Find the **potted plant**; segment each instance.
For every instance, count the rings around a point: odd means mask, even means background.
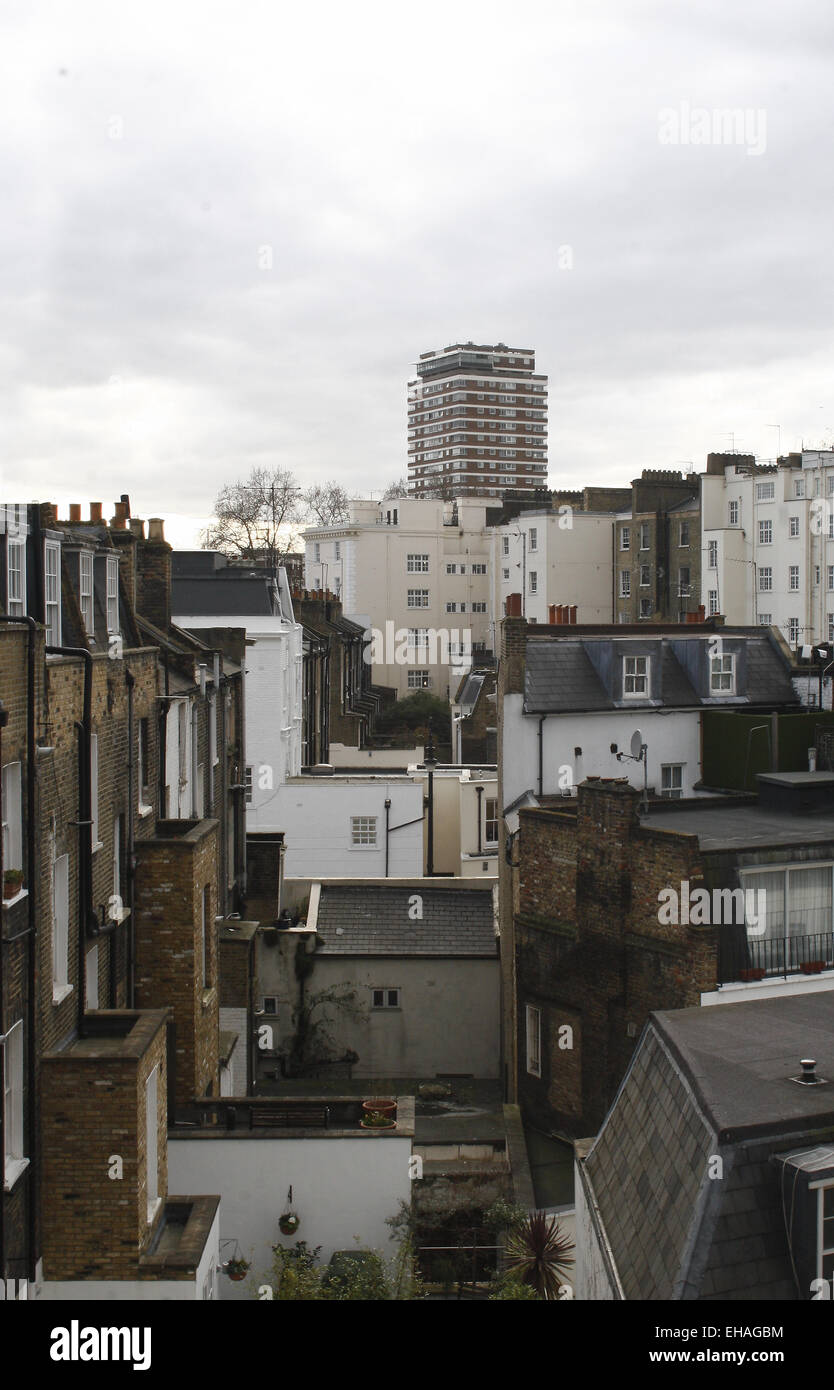
[[[397,1102],[393,1099],[369,1099],[362,1102],[362,1109],[365,1114],[380,1113],[391,1118],[396,1118]]]
[[[249,1262],[241,1257],[234,1257],[228,1260],[224,1267],[225,1272],[232,1281],[238,1282],[244,1279],[250,1267]]]
[[[14,897],[20,892],[23,882],[23,872],[19,869],[8,869],[4,871],[3,880],[3,896],[4,900],[9,900]]]
[[[815,960],[800,963],[800,968],[801,972],[808,975],[821,973],[825,966],[824,960]]]
[[[360,1122],[361,1127],[372,1129],[391,1129],[396,1128],[396,1119],[379,1111],[371,1111],[365,1113]]]
[[[752,968],[742,969],[739,971],[741,981],[757,981],[763,979],[766,973],[764,968]]]
[[[279,1217],[279,1228],[284,1235],[291,1235],[295,1233],[300,1224],[300,1218],[292,1211],[288,1210]]]

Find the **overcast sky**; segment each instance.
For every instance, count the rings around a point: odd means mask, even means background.
[[[166,515],[172,540],[188,545],[223,481],[245,476],[254,464],[292,468],[303,484],[335,477],[354,495],[366,495],[406,472],[406,384],[419,352],[470,339],[533,348],[550,382],[549,484],[626,483],[644,467],[703,467],[708,450],[735,447],[764,456],[832,441],[832,178],[834,9],[829,0],[751,3],[746,0],[534,0],[519,6],[491,3],[228,3],[4,0],[0,22],[0,188],[0,460],[4,498],[106,503],[128,492],[135,515]],[[713,115],[737,110],[738,124]]]

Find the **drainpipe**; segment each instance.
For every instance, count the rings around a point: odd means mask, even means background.
[[[476,787],[477,799],[477,852],[479,856],[482,852],[482,798],[484,788],[479,785]]]
[[[164,819],[167,813],[166,802],[167,762],[167,719],[170,708],[169,687],[169,663],[167,649],[163,648],[164,686],[165,696],[160,700],[158,715],[158,765],[159,771],[158,794],[158,819]]]
[[[389,846],[390,824],[390,817],[391,799],[387,797],[384,803],[385,811],[385,877],[389,877]]]
[[[540,797],[543,793],[543,729],[546,715],[539,716],[538,735],[538,793]]]
[[[36,839],[35,816],[36,768],[36,689],[35,685],[37,624],[33,618],[0,615],[0,622],[27,627],[27,837],[28,927],[15,940],[28,935],[27,964],[27,1011],[26,1015],[27,1051],[27,1146],[30,1163],[30,1177],[27,1206],[28,1254],[29,1261],[28,1276],[34,1283],[36,1256],[36,1229],[35,1196],[37,1185],[34,1169],[37,1144],[35,1067],[36,1061],[35,1033],[36,1029],[36,1005],[35,1001],[36,979]],[[5,1277],[5,1248],[0,1225],[0,1277]],[[0,1187],[0,1210],[3,1206],[5,1149],[3,1144],[0,1160],[3,1183]],[[0,1030],[4,1027],[0,1011]],[[2,1004],[2,991],[0,987],[0,1009]],[[0,944],[0,962],[2,962],[2,948]]]
[[[193,820],[198,818],[198,746],[198,731],[199,711],[196,698],[192,702],[191,713],[191,811]]]
[[[135,677],[126,665],[125,678],[127,690],[128,732],[128,802],[126,864],[129,916],[127,934],[127,991],[128,1007],[135,1007],[135,871],[136,865],[135,842],[134,787],[134,697]],[[116,1007],[115,997],[112,1006]],[[111,957],[116,953],[112,950]]]

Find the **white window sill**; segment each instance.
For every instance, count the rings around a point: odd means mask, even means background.
[[[4,1191],[10,1192],[20,1177],[28,1168],[30,1161],[28,1157],[14,1159],[7,1156],[5,1160],[5,1168]]]
[[[52,999],[53,1005],[59,1005],[73,992],[74,986],[68,983],[61,985],[53,985],[53,992]]]
[[[98,841],[93,844],[92,849],[92,853],[95,853],[103,848],[103,842]]]
[[[162,1205],[162,1197],[158,1197],[155,1199],[147,1203],[147,1222],[150,1226]]]
[[[9,908],[28,896],[28,890],[21,888],[12,898],[3,898],[3,906]]]
[[[146,805],[140,802],[138,806],[138,814],[141,820],[152,814],[154,808],[150,805]]]

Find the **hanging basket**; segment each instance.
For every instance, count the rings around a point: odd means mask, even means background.
[[[230,1279],[235,1282],[241,1281],[245,1278],[250,1266],[246,1260],[237,1258],[228,1261],[224,1267],[225,1272]]]
[[[300,1220],[296,1213],[288,1210],[279,1217],[279,1228],[283,1235],[291,1235],[296,1232],[300,1224]]]

